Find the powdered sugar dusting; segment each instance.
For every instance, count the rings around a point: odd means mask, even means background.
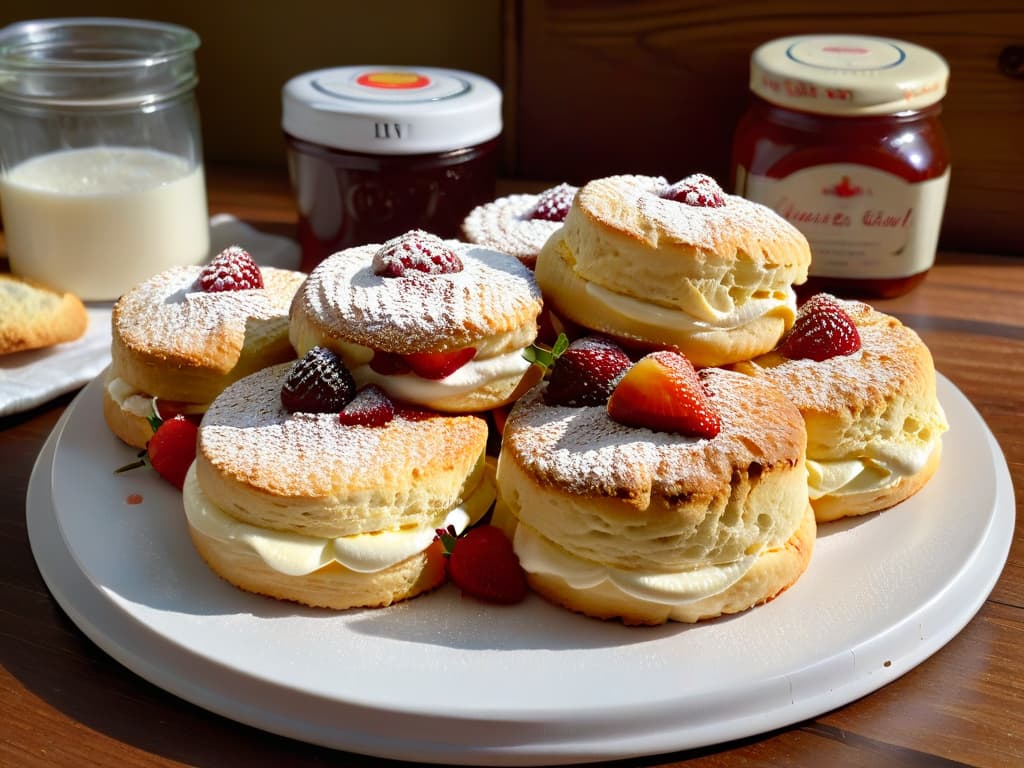
[[[196,282],[203,267],[180,266],[172,268],[140,284],[122,296],[114,307],[112,318],[115,333],[129,347],[154,349],[171,360],[178,358],[186,361],[201,358],[213,339],[234,351],[236,359],[242,348],[248,324],[261,321],[286,323],[292,297],[304,278],[304,273],[267,267],[262,268],[264,288],[204,293]]]
[[[614,227],[639,232],[656,248],[663,241],[667,244],[679,244],[703,250],[725,254],[741,252],[757,260],[763,259],[767,263],[791,264],[795,254],[804,253],[809,263],[810,257],[806,239],[796,228],[769,208],[736,195],[723,194],[724,204],[716,207],[696,206],[660,197],[670,186],[663,177],[629,176],[614,176],[593,181],[582,188],[577,203],[601,220]]]
[[[516,462],[528,472],[571,493],[606,496],[614,498],[638,498],[653,494],[671,497],[683,494],[714,494],[729,486],[734,468],[744,471],[754,462],[769,465],[799,462],[806,442],[803,421],[798,411],[775,389],[737,373],[718,369],[705,369],[700,373],[713,405],[721,416],[722,430],[711,440],[626,426],[609,419],[605,406],[576,408],[544,405],[543,397],[544,383],[533,389],[516,404],[508,419],[502,451],[510,451]]]
[[[833,357],[822,361],[807,359],[791,360],[773,351],[751,362],[738,364],[737,369],[752,372],[769,380],[784,390],[801,411],[827,414],[862,408],[865,404],[889,399],[893,394],[921,386],[922,382],[934,380],[934,373],[922,370],[922,366],[931,366],[931,358],[918,335],[894,317],[877,311],[864,302],[836,299],[837,304],[852,318],[860,336],[861,348],[852,354]]]
[[[513,255],[529,266],[533,265],[541,249],[549,237],[561,227],[561,222],[529,218],[540,198],[538,194],[516,194],[500,198],[490,203],[474,208],[462,223],[463,233],[470,242]]]
[[[541,310],[541,295],[530,271],[510,255],[452,241],[444,241],[459,255],[464,267],[460,272],[432,275],[412,272],[402,277],[384,277],[374,274],[371,264],[377,245],[360,246],[334,254],[316,267],[297,296],[294,311],[304,312],[331,337],[385,351],[406,354],[427,349],[463,347],[485,336],[504,334],[534,320]]]
[[[346,426],[340,423],[337,413],[289,413],[282,407],[279,392],[292,364],[284,363],[259,371],[229,386],[211,405],[200,426],[199,450],[221,473],[253,484],[272,495],[322,497],[329,495],[340,481],[354,494],[379,488],[386,479],[413,472],[447,461],[445,440],[457,437],[451,430],[463,420],[467,433],[484,429],[468,422],[477,418],[440,416],[405,418],[400,411],[385,427]]]

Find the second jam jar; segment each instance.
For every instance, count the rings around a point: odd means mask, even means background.
[[[303,254],[302,268],[308,271],[328,255],[351,246],[380,243],[416,227],[443,237],[458,237],[463,219],[473,207],[494,199],[501,129],[501,90],[491,81],[478,75],[451,69],[366,66],[350,66],[312,71],[291,79],[283,89],[283,122],[290,174],[298,205],[298,234]]]
[[[944,58],[926,48],[894,39],[849,35],[805,35],[774,40],[757,48],[751,57],[750,86],[753,101],[737,127],[733,147],[733,177],[737,194],[769,206],[804,232],[813,251],[809,282],[800,291],[806,295],[823,289],[846,296],[894,297],[908,292],[925,278],[934,261],[950,175],[949,150],[940,120],[941,100],[946,92],[949,70]]]

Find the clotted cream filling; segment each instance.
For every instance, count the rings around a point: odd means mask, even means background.
[[[809,495],[812,500],[828,495],[837,496],[857,494],[887,489],[895,485],[904,478],[915,475],[923,469],[940,439],[939,435],[927,442],[917,440],[900,444],[894,443],[869,448],[867,455],[838,460],[815,460],[808,457],[806,464],[808,473]]]

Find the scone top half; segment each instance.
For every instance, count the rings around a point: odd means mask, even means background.
[[[476,412],[506,404],[529,365],[521,353],[535,340],[542,299],[532,273],[513,256],[454,241],[442,242],[462,263],[458,271],[430,275],[412,269],[402,276],[380,275],[374,269],[374,254],[388,244],[361,246],[336,253],[317,266],[297,293],[291,309],[290,339],[300,356],[318,344],[335,351],[348,366],[359,384],[375,383],[396,399],[447,412]],[[458,366],[446,375],[422,374],[408,364],[409,359],[424,359],[458,358]]]
[[[152,413],[152,398],[174,402],[177,411],[200,414],[228,384],[266,366],[295,358],[288,337],[288,311],[293,295],[306,276],[302,272],[266,267],[261,269],[264,288],[210,293],[202,291],[197,284],[202,267],[183,266],[169,269],[132,288],[115,303],[112,313],[112,361],[108,373],[103,412],[111,429],[126,442],[142,447],[153,433],[147,419]]]
[[[391,422],[379,427],[343,425],[335,413],[290,413],[281,406],[280,391],[290,366],[283,364],[260,371],[232,385],[216,399],[201,421],[194,474],[204,495],[221,510],[242,522],[256,527],[315,537],[333,538],[435,525],[483,481],[487,425],[477,416],[455,416],[401,410]]]
[[[675,346],[698,366],[720,365],[746,359],[770,350],[793,321],[797,305],[792,286],[805,282],[811,256],[805,236],[768,207],[719,191],[720,206],[693,205],[663,196],[671,185],[662,177],[614,176],[589,182],[579,191],[562,228],[547,241],[538,259],[535,275],[554,311],[581,325],[622,339],[654,346]]]
[[[949,427],[936,393],[936,373],[930,351],[914,330],[863,302],[834,299],[851,319],[859,334],[860,348],[851,354],[821,360],[788,358],[774,351],[734,366],[736,370],[764,379],[780,389],[802,414],[807,425],[811,499],[820,522],[852,514],[861,514],[889,507],[918,491],[936,471],[941,451],[941,437]]]

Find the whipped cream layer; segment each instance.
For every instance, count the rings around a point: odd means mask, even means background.
[[[809,495],[812,500],[828,496],[843,496],[884,490],[893,487],[904,478],[914,476],[924,468],[941,439],[941,434],[937,429],[934,438],[926,442],[918,440],[901,443],[888,443],[869,447],[868,454],[837,460],[817,460],[808,458],[806,462],[808,473]]]
[[[661,306],[610,290],[594,283],[588,282],[585,289],[595,301],[614,312],[642,323],[660,327],[670,327],[697,333],[703,331],[727,331],[743,327],[760,318],[773,315],[787,317],[787,325],[796,315],[796,294],[791,288],[753,296],[744,302],[734,304],[729,311],[717,310],[701,299],[703,319],[681,309]]]
[[[111,398],[121,409],[138,417],[147,419],[154,415],[159,416],[157,398],[140,391],[123,379],[115,377],[106,382],[107,391]],[[182,403],[176,401],[175,413],[197,415],[205,413],[210,403]]]
[[[241,522],[216,505],[205,495],[196,477],[195,464],[189,470],[183,488],[184,508],[189,524],[208,537],[233,545],[247,548],[260,557],[267,566],[281,573],[292,576],[307,575],[332,562],[359,573],[376,573],[401,562],[426,549],[434,539],[437,528],[447,528],[450,524],[459,533],[483,517],[494,501],[495,493],[493,466],[489,461],[483,471],[477,472],[479,480],[460,503],[448,510],[440,512],[430,524],[357,534],[334,538],[315,537],[258,527]]]
[[[628,571],[582,559],[555,545],[522,523],[516,527],[513,541],[515,551],[522,566],[527,572],[549,574],[559,577],[574,589],[583,590],[598,586],[606,582],[630,597],[652,603],[673,606],[684,605],[719,594],[740,580],[757,561],[759,553],[750,554],[728,563],[716,564],[670,572],[640,571]]]

